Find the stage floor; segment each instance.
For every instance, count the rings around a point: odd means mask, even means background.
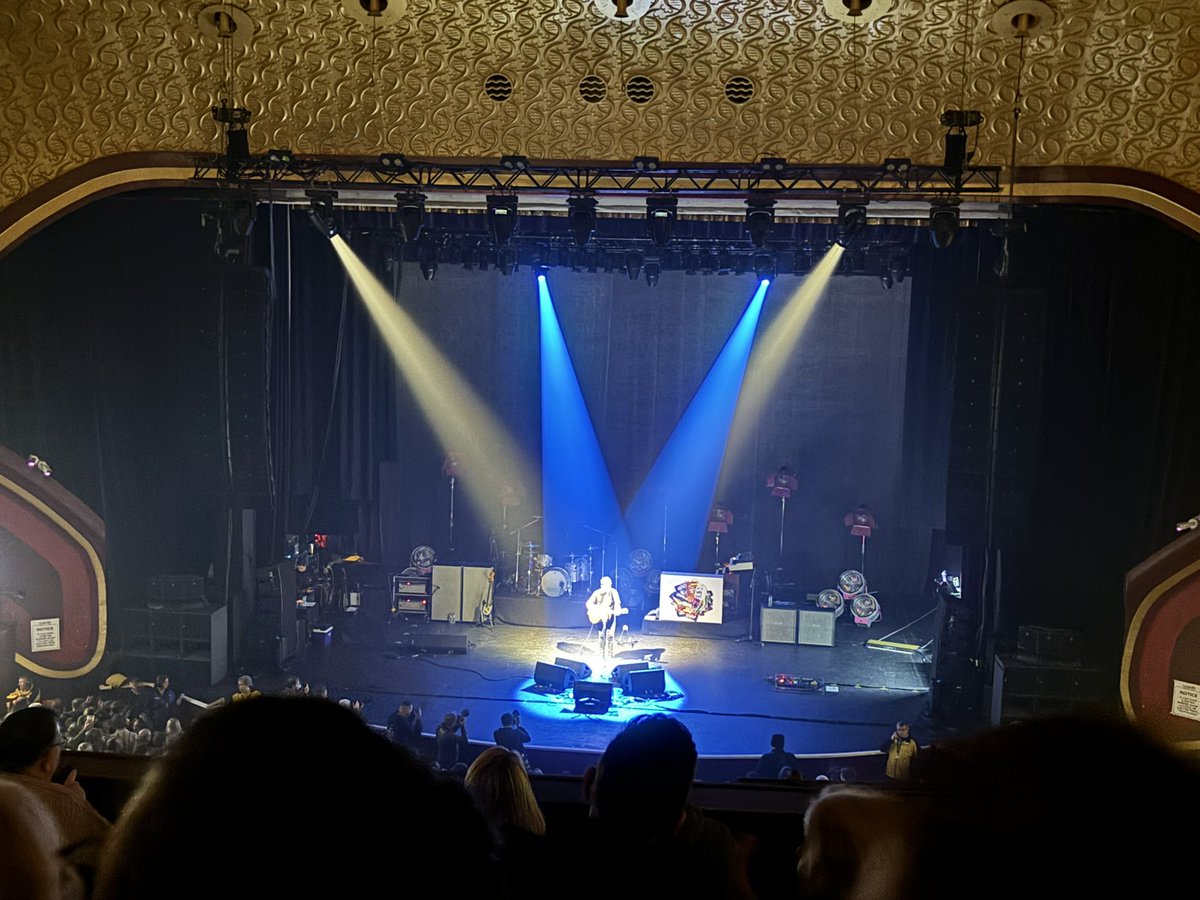
[[[910,720],[922,742],[933,737],[927,717],[930,666],[921,655],[867,648],[867,639],[880,639],[922,614],[924,600],[916,600],[908,610],[892,605],[888,628],[855,626],[848,614],[837,622],[834,647],[762,644],[745,639],[709,639],[630,634],[635,644],[617,647],[617,659],[601,660],[596,646],[581,648],[588,629],[507,625],[483,626],[431,623],[421,626],[425,631],[465,634],[470,643],[467,654],[416,653],[395,646],[405,626],[360,616],[345,616],[337,623],[330,647],[309,647],[291,670],[311,682],[325,682],[333,695],[363,700],[367,721],[381,726],[403,698],[411,699],[423,709],[425,730],[431,732],[445,712],[470,708],[469,733],[473,739],[490,740],[502,713],[518,707],[536,745],[601,751],[627,720],[641,713],[668,712],[681,718],[693,733],[701,755],[757,754],[767,750],[771,733],[784,732],[789,750],[798,754],[841,754],[878,749],[898,719]],[[613,709],[605,715],[575,715],[570,695],[544,694],[533,688],[533,670],[538,661],[553,662],[557,655],[581,659],[593,667],[592,680],[606,678],[613,664],[640,659],[655,650],[667,674],[668,700],[628,700],[615,688]],[[785,692],[774,689],[770,679],[778,673],[818,680],[825,689],[812,692]],[[891,638],[921,646],[932,638],[935,617],[929,615]]]

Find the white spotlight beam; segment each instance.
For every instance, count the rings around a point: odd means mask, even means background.
[[[404,379],[446,452],[454,452],[464,466],[462,485],[479,516],[492,527],[501,525],[500,494],[507,486],[526,498],[531,482],[521,455],[511,438],[454,367],[439,353],[388,291],[339,235],[330,240]]]
[[[823,295],[845,249],[835,243],[795,290],[778,316],[761,331],[750,356],[741,394],[726,449],[726,466],[738,457],[759,421],[767,404],[776,398],[775,391],[781,376],[818,302]]]

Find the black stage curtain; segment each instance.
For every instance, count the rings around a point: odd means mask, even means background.
[[[0,442],[49,459],[64,482],[109,522],[110,576],[129,593],[140,594],[145,576],[161,572],[223,570],[228,510],[247,503],[268,512],[264,556],[278,552],[284,532],[318,529],[342,535],[369,558],[401,562],[415,544],[446,545],[449,485],[441,473],[442,451],[352,293],[330,246],[299,211],[259,211],[255,262],[274,261],[273,278],[235,273],[214,259],[198,200],[147,193],[97,202],[46,229],[0,260],[5,326],[0,332]],[[796,470],[801,486],[789,508],[787,563],[804,589],[827,587],[856,556],[841,517],[861,501],[872,507],[881,527],[866,548],[868,576],[884,595],[925,590],[932,537],[944,526],[952,391],[962,337],[958,312],[966,301],[1042,303],[1037,420],[1024,423],[1039,442],[1026,478],[1031,501],[1023,528],[1006,528],[1002,622],[1062,625],[1094,631],[1107,651],[1120,639],[1122,572],[1172,537],[1172,523],[1193,514],[1200,495],[1200,325],[1197,321],[1197,242],[1133,211],[1064,209],[1034,210],[1013,250],[1014,278],[1002,284],[989,272],[996,239],[984,228],[964,229],[946,252],[918,245],[911,279],[887,292],[873,279],[836,277],[785,369],[777,402],[757,430],[748,453],[723,474],[721,497],[738,517],[722,551],[754,550],[765,564],[775,565],[779,503],[766,495],[765,478],[783,463]],[[630,500],[752,294],[753,278],[666,275],[654,290],[624,277],[559,269],[550,276],[562,325],[620,500]],[[430,283],[410,264],[388,268],[389,249],[359,232],[388,218],[362,214],[345,228],[356,248],[397,292],[402,304],[536,462],[541,444],[536,291],[527,270],[509,278],[445,263]],[[268,371],[264,456],[273,463],[254,484],[231,483],[221,444],[221,327],[254,327],[257,290],[265,306],[262,351],[243,365]],[[486,556],[486,533],[460,503],[458,526],[463,559]],[[760,328],[766,329],[798,280],[786,275],[773,287]],[[537,513],[541,497],[529,496],[523,512]]]
[[[981,302],[994,315],[1024,310],[1036,317],[1037,332],[1026,335],[1041,364],[1022,373],[1038,381],[1032,404],[1010,402],[1026,385],[1005,384],[1010,401],[1000,400],[998,471],[1013,473],[1010,484],[1000,477],[992,493],[991,579],[1000,571],[998,610],[999,640],[1011,639],[1017,624],[1037,624],[1083,630],[1097,659],[1116,664],[1124,631],[1122,595],[1124,572],[1175,536],[1173,523],[1194,514],[1200,499],[1200,281],[1200,243],[1163,223],[1130,210],[1043,208],[1021,216],[1022,229],[1011,240],[1011,274],[1002,282],[990,269],[999,241],[987,228],[962,232],[941,263],[922,269],[930,287],[920,295],[949,304],[945,320],[959,378],[974,372],[967,354],[971,330],[963,310]],[[965,535],[970,559],[988,559],[987,521]],[[925,356],[927,369],[945,368],[943,350],[933,342]],[[1015,465],[1003,455],[1027,444],[1033,448],[1026,465]],[[999,370],[1014,363],[1015,353],[1008,360],[988,359]],[[948,517],[963,498],[950,493]],[[942,444],[935,438],[926,447],[932,453]]]

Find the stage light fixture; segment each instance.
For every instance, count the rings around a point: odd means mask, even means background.
[[[417,240],[422,230],[425,207],[426,195],[415,191],[396,193],[396,211],[401,231],[401,240],[407,242],[413,242]]]
[[[588,244],[595,229],[597,200],[591,196],[576,196],[568,198],[568,220],[573,239],[576,247],[583,248]]]
[[[328,237],[332,237],[338,233],[335,215],[335,203],[337,196],[337,192],[328,190],[310,190],[305,192],[305,196],[309,198],[310,205],[309,214],[311,220],[321,233]]]
[[[646,201],[646,218],[648,230],[655,245],[660,248],[667,246],[670,242],[677,213],[678,201],[676,197],[668,195],[650,195]]]
[[[774,281],[776,277],[776,262],[775,258],[771,253],[761,252],[754,256],[753,264],[756,276],[759,281]]]
[[[632,164],[635,171],[642,172],[653,172],[658,170],[661,164],[659,158],[652,156],[637,156],[633,158]]]
[[[890,290],[893,286],[894,282],[893,275],[889,272],[885,272],[880,275],[881,286],[886,290]]]
[[[488,195],[486,199],[487,207],[486,215],[490,231],[495,245],[499,248],[506,247],[517,227],[518,205],[518,198],[513,195]]]
[[[907,158],[886,158],[884,161],[884,171],[888,174],[896,177],[902,179],[906,178],[911,168],[911,159]]]
[[[381,168],[391,170],[408,171],[409,167],[409,163],[407,159],[403,154],[397,153],[386,153],[379,155],[377,161]]]
[[[657,259],[654,258],[646,260],[644,267],[645,278],[646,282],[649,287],[655,287],[659,282],[662,270],[661,262]]]
[[[838,205],[838,219],[836,243],[845,248],[850,246],[865,227],[867,219],[867,202],[859,200],[860,201],[841,201]]]
[[[515,249],[506,247],[497,252],[496,266],[499,272],[506,277],[518,270],[517,257]]]
[[[889,259],[888,266],[888,271],[896,283],[902,283],[907,275],[908,265],[908,259],[906,255],[902,254],[895,254]]]
[[[438,268],[438,260],[435,253],[422,257],[419,264],[422,275],[425,281],[431,281],[435,278]]]
[[[550,267],[544,264],[535,264],[533,267],[533,272],[535,279],[547,279],[550,270]]]
[[[225,126],[227,163],[240,165],[250,159],[247,126],[251,118],[250,110],[242,107],[230,106],[227,98],[222,98],[219,105],[211,107],[212,119]]]
[[[500,163],[503,168],[513,171],[518,171],[523,172],[528,170],[530,166],[529,161],[524,155],[505,155],[501,157]]]
[[[953,241],[959,226],[960,217],[959,208],[961,201],[956,198],[932,201],[931,206],[929,227],[932,240],[935,247],[943,249],[949,246]]]
[[[940,124],[948,129],[944,139],[944,153],[943,170],[957,179],[963,171],[973,154],[967,150],[967,139],[966,128],[979,126],[983,119],[982,112],[975,110],[945,110],[940,117]]]
[[[52,475],[53,471],[48,463],[44,460],[35,455],[30,454],[26,460],[26,464],[29,468],[38,470],[43,476],[48,478]]]
[[[639,279],[644,260],[641,253],[634,251],[626,254],[624,262],[624,267],[628,278],[632,281],[636,281]]]
[[[760,249],[764,247],[774,224],[773,208],[776,200],[766,197],[751,197],[746,200],[747,211],[745,222],[745,226],[753,246]]]
[[[787,163],[783,158],[771,157],[762,157],[759,162],[759,167],[762,172],[769,174],[778,174],[784,172],[787,167]]]
[[[287,166],[291,164],[293,160],[293,152],[289,149],[277,149],[269,150],[267,156],[269,164],[280,166]]]

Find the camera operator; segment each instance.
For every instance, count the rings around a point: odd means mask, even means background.
[[[494,731],[494,740],[496,744],[525,757],[525,745],[532,740],[527,730],[521,725],[519,709],[515,709],[510,713],[504,713],[501,717],[501,727]]]
[[[468,752],[468,738],[465,719],[469,716],[469,710],[464,708],[460,713],[447,712],[436,731],[436,765],[444,771],[449,771],[460,762],[465,764]]]
[[[421,737],[423,728],[420,709],[414,706],[411,700],[403,700],[397,710],[390,715],[387,722],[387,732],[389,740],[395,745],[403,748],[414,755],[418,755],[418,744]]]

